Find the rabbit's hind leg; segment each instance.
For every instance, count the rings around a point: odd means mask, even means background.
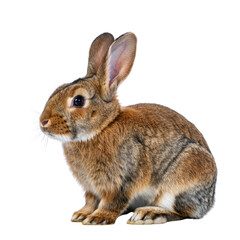
[[[137,208],[134,213],[132,217],[129,219],[127,223],[130,224],[161,224],[165,223],[169,221],[172,221],[184,219],[184,217],[180,216],[175,213],[165,209],[161,207],[151,206],[147,206],[145,207]]]

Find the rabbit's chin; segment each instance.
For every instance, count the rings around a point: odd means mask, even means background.
[[[69,135],[57,134],[53,134],[48,132],[44,132],[45,135],[55,140],[57,140],[63,143],[65,143],[73,141],[72,137]]]
[[[98,133],[80,133],[78,134],[74,137],[70,135],[56,134],[54,134],[46,132],[44,133],[51,138],[59,141],[63,143],[72,142],[86,142],[94,138],[97,134]]]

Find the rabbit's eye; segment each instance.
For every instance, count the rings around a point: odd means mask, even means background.
[[[79,95],[78,94],[75,98],[74,96],[73,102],[73,106],[78,107],[83,107],[85,103],[85,100],[83,96]]]

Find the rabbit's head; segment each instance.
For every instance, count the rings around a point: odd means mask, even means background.
[[[130,71],[134,61],[136,50],[136,36],[132,33],[126,33],[114,41],[113,35],[105,33],[95,39],[92,44],[90,49],[89,56],[88,68],[86,77],[78,79],[68,84],[64,84],[55,90],[48,100],[44,109],[40,117],[40,129],[47,135],[63,142],[76,141],[86,141],[92,138],[100,132],[117,117],[120,111],[120,106],[116,98],[116,91],[121,82],[126,78]]]

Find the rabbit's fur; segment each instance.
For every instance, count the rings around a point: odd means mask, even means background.
[[[122,108],[116,97],[117,88],[130,72],[136,54],[136,36],[132,33],[128,33],[115,40],[111,34],[105,33],[95,39],[90,49],[88,68],[86,77],[77,80],[69,84],[65,84],[58,88],[50,97],[40,118],[41,130],[48,135],[62,142],[67,161],[74,175],[83,187],[85,191],[86,205],[73,214],[72,221],[81,221],[85,224],[113,224],[120,214],[135,211],[128,223],[134,224],[143,224],[160,223],[187,218],[202,218],[213,205],[216,179],[216,164],[207,144],[202,135],[195,126],[178,113],[164,106],[153,104],[139,104]],[[75,105],[76,96],[82,96],[84,101],[80,107]]]

